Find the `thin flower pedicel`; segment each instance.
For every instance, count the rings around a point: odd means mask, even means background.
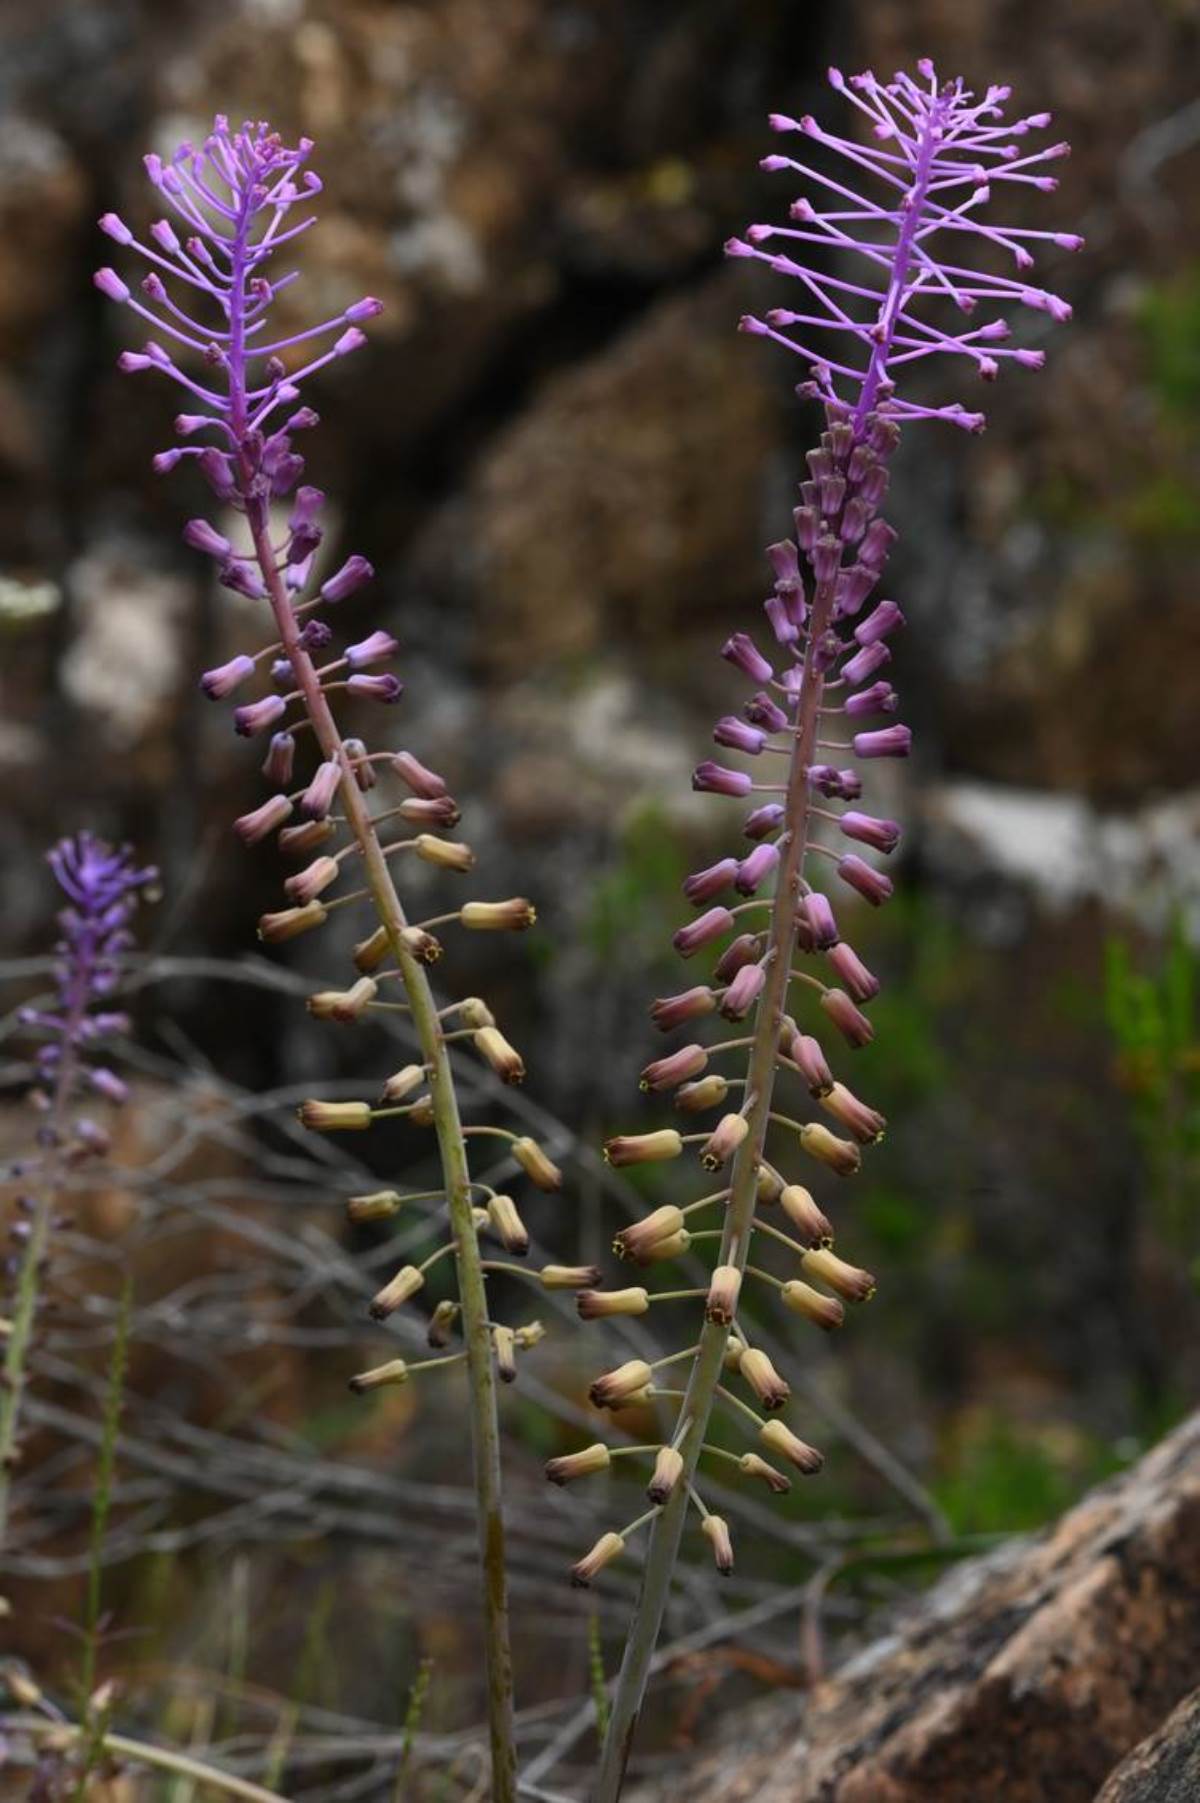
[[[904,620],[893,600],[874,599],[897,533],[880,515],[903,423],[933,419],[979,431],[985,416],[956,398],[934,403],[898,392],[899,378],[931,357],[953,357],[987,382],[1009,361],[1037,368],[1043,353],[1013,345],[996,305],[1026,306],[1061,321],[1070,307],[1027,277],[1038,241],[1075,250],[1076,235],[998,226],[980,215],[1003,183],[1053,189],[1047,168],[1067,146],[1027,151],[1023,142],[1049,115],[1003,122],[1007,88],[990,87],[981,100],[922,61],[916,78],[830,75],[831,83],[867,120],[867,140],[832,135],[811,118],[772,117],[772,128],[819,147],[836,174],[797,155],[768,156],[763,166],[803,177],[808,191],[792,205],[788,225],[757,225],[727,246],[730,256],[759,259],[803,289],[797,304],[742,320],[742,330],[781,342],[809,366],[798,393],[823,405],[827,428],[808,458],[789,537],[767,548],[774,589],[764,608],[774,647],[769,656],[749,633],[733,633],[721,653],[755,692],[713,732],[723,757],[697,766],[695,789],[750,806],[742,829],[751,848],[687,879],[685,896],[700,912],[675,933],[675,949],[687,959],[722,946],[711,981],[654,1003],[651,1015],[663,1032],[722,1016],[740,1024],[724,1045],[696,1041],[646,1067],[643,1087],[670,1091],[681,1110],[727,1109],[709,1134],[662,1129],[612,1139],[606,1151],[614,1166],[699,1154],[701,1166],[727,1176],[727,1187],[641,1224],[668,1237],[681,1213],[679,1249],[695,1243],[706,1211],[721,1211],[714,1270],[707,1292],[639,1290],[639,1309],[695,1294],[700,1344],[659,1362],[686,1359],[690,1370],[667,1447],[651,1487],[652,1510],[604,1538],[573,1570],[575,1583],[590,1583],[646,1523],[651,1537],[601,1761],[598,1803],[618,1798],[689,1504],[723,1573],[735,1556],[727,1524],[707,1510],[696,1481],[715,1402],[756,1438],[739,1469],[776,1491],[820,1468],[821,1456],[782,1419],[789,1387],[753,1342],[738,1302],[751,1284],[826,1332],[873,1292],[874,1279],[833,1252],[831,1220],[804,1185],[780,1176],[801,1153],[815,1177],[851,1177],[886,1126],[880,1113],[836,1078],[822,1035],[831,1026],[852,1052],[874,1037],[868,1009],[880,983],[842,936],[837,896],[886,905],[893,885],[876,860],[894,852],[901,828],[864,805],[873,760],[909,756],[912,734],[894,715],[890,641]],[[604,1408],[655,1394],[655,1368],[637,1365],[598,1378],[591,1395]],[[1011,258],[1016,275],[974,271],[963,259],[977,246]],[[587,1316],[617,1311],[626,1292],[590,1291]],[[618,1253],[647,1256],[637,1226],[619,1235]],[[601,1467],[596,1454],[570,1468],[571,1477]],[[788,1091],[787,1113],[774,1101],[779,1079]],[[759,1260],[785,1263],[785,1277]]]

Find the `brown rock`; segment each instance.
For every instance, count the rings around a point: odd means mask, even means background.
[[[1108,1778],[1095,1803],[1193,1803],[1200,1794],[1200,1691],[1192,1691],[1155,1732],[1139,1743]]]
[[[794,1701],[774,1703],[758,1713],[753,1736],[742,1726],[733,1743],[672,1780],[671,1797],[687,1794],[694,1803],[930,1803],[1089,1803],[1123,1754],[1156,1729],[1193,1681],[1200,1655],[1200,1415],[1194,1416],[1129,1473],[1095,1491],[1040,1540],[1019,1542],[955,1570],[890,1635],[866,1648],[798,1710]],[[1195,1712],[1172,1753],[1167,1738],[1144,1750],[1146,1772],[1195,1770]],[[1104,1791],[1105,1803],[1128,1797],[1183,1798],[1197,1793],[1184,1790]]]

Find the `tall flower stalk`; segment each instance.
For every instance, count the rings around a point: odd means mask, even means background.
[[[126,1082],[105,1062],[98,1062],[105,1039],[128,1030],[128,1018],[111,1005],[122,957],[132,942],[129,926],[140,894],[157,876],[153,868],[137,866],[128,848],[113,849],[86,832],[61,841],[47,857],[66,902],[58,917],[61,935],[56,948],[56,998],[49,1008],[23,1008],[20,1022],[42,1038],[35,1058],[39,1077],[30,1097],[40,1116],[37,1156],[21,1161],[16,1209],[10,1228],[12,1299],[6,1326],[0,1396],[0,1549],[6,1541],[13,1475],[19,1461],[22,1409],[41,1301],[63,1189],[74,1167],[108,1151],[108,1133],[80,1109],[84,1096],[119,1105],[127,1096]]]
[[[393,1116],[435,1131],[449,1237],[421,1266],[403,1265],[374,1298],[369,1313],[382,1321],[426,1289],[427,1272],[453,1267],[457,1293],[434,1308],[427,1335],[438,1356],[415,1364],[396,1357],[350,1380],[356,1392],[408,1381],[425,1367],[466,1363],[483,1591],[493,1797],[507,1803],[516,1793],[496,1379],[514,1377],[517,1356],[541,1335],[536,1321],[514,1330],[497,1322],[489,1306],[482,1232],[519,1257],[529,1245],[514,1199],[472,1179],[468,1150],[472,1134],[504,1142],[517,1170],[543,1190],[558,1190],[562,1176],[534,1141],[491,1125],[463,1123],[451,1054],[469,1047],[506,1082],[520,1082],[524,1063],[479,997],[439,1006],[427,972],[443,949],[433,930],[504,931],[532,926],[535,911],[525,898],[460,903],[410,924],[393,876],[394,867],[416,858],[454,880],[474,865],[470,846],[444,836],[461,817],[443,779],[407,750],[385,752],[344,734],[333,707],[342,700],[395,704],[404,686],[387,668],[399,648],[390,634],[376,630],[336,654],[322,610],[338,608],[374,574],[365,558],[353,554],[323,581],[313,574],[323,534],[323,493],[305,484],[295,437],[318,423],[300,395],[303,381],[363,346],[362,325],[381,310],[370,296],[316,326],[275,337],[270,324],[274,302],[296,277],[276,262],[315,221],[301,210],[321,186],[307,165],[311,142],[289,147],[264,123],[233,129],[219,116],[201,149],[184,144],[169,161],[147,157],[147,171],[170,216],[154,222],[144,243],[113,213],[100,221],[109,238],[138,252],[150,266],[137,294],[111,268],[97,272],[100,289],[151,322],[156,337],[119,360],[127,371],[157,370],[184,388],[190,409],[175,421],[182,443],[155,458],[161,472],[193,458],[224,511],[218,522],[194,518],[185,529],[186,542],[214,560],[224,586],[261,604],[273,623],[273,642],[204,673],[201,686],[216,700],[266,678],[266,689],[234,710],[236,732],[269,739],[263,769],[272,794],[235,826],[248,845],[276,834],[284,858],[306,861],[284,884],[289,904],[263,917],[258,932],[268,944],[320,927],[335,909],[363,904],[375,923],[355,949],[356,978],[344,989],[319,991],[308,1005],[319,1018],[347,1024],[384,1008],[408,1012],[420,1059],[389,1076],[378,1103],[307,1101],[300,1119],[316,1131],[359,1130]],[[354,1220],[386,1220],[411,1198],[386,1189],[350,1201]],[[528,1275],[545,1287],[577,1287],[590,1273],[547,1266]],[[402,799],[371,806],[378,778],[398,778]],[[200,361],[200,379],[179,366],[177,346]],[[462,1350],[443,1351],[461,1326]]]
[[[717,722],[715,742],[753,764],[702,762],[692,778],[695,789],[752,803],[743,829],[753,848],[689,877],[683,889],[700,913],[674,935],[681,956],[723,943],[711,980],[654,1003],[651,1015],[664,1031],[713,1017],[735,1022],[735,1035],[716,1045],[693,1042],[645,1067],[642,1088],[671,1091],[685,1116],[725,1108],[711,1131],[662,1130],[611,1139],[605,1151],[614,1166],[675,1159],[696,1143],[708,1192],[684,1207],[661,1207],[617,1237],[616,1252],[649,1267],[705,1240],[718,1248],[707,1291],[628,1289],[583,1294],[580,1309],[589,1319],[694,1297],[704,1308],[696,1343],[653,1364],[635,1360],[596,1380],[593,1402],[616,1409],[632,1400],[679,1399],[673,1430],[654,1453],[647,1508],[624,1530],[606,1533],[574,1570],[574,1582],[587,1585],[643,1525],[650,1529],[644,1569],[600,1764],[598,1803],[613,1803],[621,1787],[688,1510],[693,1509],[721,1572],[733,1569],[732,1537],[699,1493],[697,1470],[707,1454],[782,1492],[791,1481],[763,1452],[808,1475],[822,1459],[778,1417],[790,1393],[738,1310],[742,1287],[752,1283],[822,1329],[841,1325],[844,1303],[867,1300],[875,1282],[832,1250],[833,1226],[811,1192],[780,1169],[797,1148],[826,1172],[849,1177],[886,1126],[882,1116],[835,1078],[818,1033],[832,1026],[852,1051],[873,1039],[867,1008],[881,985],[842,935],[825,884],[828,875],[877,908],[891,896],[892,882],[858,847],[887,856],[900,840],[898,824],[857,807],[865,784],[858,765],[910,754],[910,729],[890,720],[898,700],[885,674],[901,609],[876,593],[897,532],[879,514],[904,422],[936,418],[977,432],[985,417],[954,400],[937,405],[900,395],[896,382],[907,366],[938,354],[959,357],[990,381],[1006,358],[1036,368],[1043,353],[1010,344],[1003,318],[976,323],[978,303],[1000,301],[1068,318],[1067,304],[1025,280],[1037,239],[1078,249],[1078,237],[985,223],[980,211],[1000,182],[1054,188],[1044,170],[1067,146],[1024,152],[1021,141],[1050,115],[1003,122],[1008,89],[990,88],[981,100],[922,61],[916,78],[830,75],[831,84],[866,117],[867,139],[834,136],[811,119],[771,118],[772,127],[820,147],[821,165],[774,155],[763,166],[804,176],[816,197],[796,200],[786,226],[754,225],[728,254],[762,260],[803,287],[800,306],[742,320],[742,330],[779,341],[809,365],[798,392],[823,404],[827,427],[808,461],[790,536],[767,549],[775,590],[764,606],[777,649],[769,659],[744,632],[729,639],[722,653],[756,690],[741,712]],[[739,1457],[706,1440],[713,1405],[726,1407],[759,1448]],[[614,1454],[601,1442],[548,1468],[559,1483],[607,1466]],[[1018,276],[973,271],[959,260],[968,243],[981,244],[1014,260]],[[819,1108],[833,1125],[776,1100],[779,1079]],[[947,304],[969,323],[940,323]]]

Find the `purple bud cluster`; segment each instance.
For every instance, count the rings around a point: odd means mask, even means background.
[[[129,1029],[126,1015],[107,1006],[120,978],[122,956],[133,942],[129,927],[141,892],[158,877],[154,868],[137,866],[128,847],[114,849],[86,832],[60,841],[47,858],[68,903],[57,915],[61,936],[56,947],[55,977],[58,993],[54,1007],[22,1009],[21,1023],[45,1036],[35,1058],[45,1088],[36,1092],[41,1106],[55,1114],[53,1132],[61,1131],[66,1110],[77,1091],[86,1090],[118,1105],[127,1096],[126,1084],[107,1064],[94,1061],[100,1042]],[[89,1149],[99,1149],[100,1131],[86,1122],[78,1124],[77,1138]]]

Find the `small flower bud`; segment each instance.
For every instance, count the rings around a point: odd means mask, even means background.
[[[780,1295],[785,1306],[828,1332],[840,1327],[844,1320],[844,1310],[840,1301],[825,1295],[800,1280],[791,1280],[783,1285]]]
[[[718,1073],[711,1073],[696,1081],[685,1084],[676,1093],[674,1100],[676,1108],[686,1113],[699,1113],[721,1105],[725,1102],[729,1094],[729,1082]]]
[[[779,1199],[781,1208],[803,1242],[809,1246],[831,1244],[833,1239],[832,1226],[806,1187],[792,1184],[782,1188]]]
[[[452,1299],[444,1299],[437,1304],[430,1318],[426,1332],[426,1342],[434,1350],[443,1349],[451,1343],[453,1332],[461,1313],[461,1303]]]
[[[860,648],[843,663],[840,674],[847,686],[855,688],[870,680],[891,661],[891,653],[886,644],[877,641]]]
[[[409,1367],[405,1360],[397,1358],[365,1372],[355,1375],[348,1380],[348,1387],[354,1394],[361,1394],[379,1387],[407,1384],[409,1377]]]
[[[508,1252],[519,1257],[527,1256],[529,1246],[529,1235],[521,1219],[513,1198],[506,1195],[499,1194],[489,1197],[487,1204],[487,1215],[492,1230]]]
[[[709,1171],[719,1170],[732,1156],[745,1139],[749,1131],[749,1126],[745,1116],[739,1113],[727,1113],[721,1119],[701,1149],[700,1158],[702,1166]]]
[[[718,1573],[724,1576],[730,1575],[734,1567],[734,1560],[731,1538],[727,1523],[722,1517],[710,1513],[704,1517],[701,1525],[702,1531],[712,1547],[714,1559]]]
[[[725,990],[720,1003],[720,1014],[729,1021],[741,1021],[748,1015],[765,984],[766,972],[763,964],[747,964],[738,970]]]
[[[625,1315],[640,1315],[646,1312],[650,1306],[648,1290],[638,1287],[632,1287],[621,1290],[609,1291],[589,1289],[579,1290],[576,1299],[577,1312],[582,1320],[590,1320]],[[641,1381],[649,1381],[648,1377]]]
[[[660,1506],[667,1501],[682,1475],[684,1462],[681,1454],[674,1447],[663,1446],[658,1451],[654,1468],[646,1493],[651,1502]]]
[[[854,630],[853,636],[859,645],[864,647],[884,639],[895,629],[906,624],[902,610],[892,601],[883,599]]]
[[[340,866],[333,857],[324,856],[315,860],[303,870],[286,879],[284,885],[285,890],[298,905],[303,906],[313,901],[336,881],[340,874]]]
[[[827,897],[818,892],[813,892],[804,898],[803,913],[812,936],[814,950],[826,950],[838,942],[839,934],[836,919]]]
[[[900,826],[896,822],[877,818],[858,811],[848,811],[842,814],[839,823],[840,830],[848,837],[886,854],[894,850],[901,836]]]
[[[356,944],[352,956],[356,968],[365,973],[378,969],[388,956],[390,944],[386,928],[380,926],[374,930],[368,938]]]
[[[347,1024],[356,1022],[378,993],[378,986],[370,977],[362,977],[346,991],[319,991],[308,998],[307,1009],[315,1017]]]
[[[484,1027],[474,1032],[472,1042],[483,1059],[503,1082],[512,1085],[522,1083],[526,1073],[526,1067],[520,1055],[496,1027]]]
[[[463,843],[444,840],[433,835],[421,833],[413,841],[414,850],[421,859],[439,868],[453,870],[460,873],[469,871],[474,866],[475,856],[470,847]]]
[[[427,1094],[420,1097],[408,1107],[408,1124],[420,1127],[432,1127],[435,1123],[436,1116],[432,1096]]]
[[[452,797],[445,795],[437,798],[427,799],[416,797],[405,798],[399,805],[399,813],[404,819],[412,824],[449,830],[458,825],[462,817],[460,807]]]
[[[867,1018],[844,991],[839,989],[827,989],[820,998],[820,1005],[852,1047],[859,1048],[870,1043],[874,1037],[874,1029]]]
[[[473,1029],[496,1026],[495,1018],[485,1002],[480,997],[466,997],[459,1005],[459,1018],[463,1026]]]
[[[377,786],[377,778],[375,766],[370,760],[365,742],[358,738],[347,738],[344,742],[344,749],[360,792],[369,792]],[[315,626],[320,623],[314,621],[309,624]]]
[[[730,1326],[736,1311],[741,1285],[741,1271],[734,1265],[718,1265],[712,1272],[705,1308],[706,1320],[715,1325]]]
[[[820,1123],[811,1122],[804,1124],[800,1134],[801,1145],[807,1153],[842,1177],[856,1174],[861,1166],[861,1156],[857,1146],[851,1142],[838,1138]]]
[[[678,1257],[690,1249],[693,1237],[684,1229],[680,1229],[642,1247],[631,1255],[634,1263],[643,1267]]]
[[[828,956],[830,965],[854,1001],[860,1003],[868,1002],[878,995],[882,985],[848,944],[843,942],[830,949]]]
[[[720,746],[754,756],[760,754],[766,739],[764,731],[732,716],[725,716],[716,723],[713,733],[714,742]]]
[[[425,1280],[421,1271],[413,1265],[406,1265],[381,1289],[371,1301],[368,1311],[372,1318],[378,1320],[385,1319],[424,1288]]]
[[[401,930],[400,938],[402,946],[415,961],[424,965],[433,965],[442,955],[442,945],[434,936],[422,928],[414,927],[407,927]]]
[[[824,1462],[822,1454],[798,1438],[782,1421],[772,1420],[762,1426],[759,1437],[763,1444],[793,1465],[804,1475],[813,1475],[820,1471]]]
[[[530,902],[522,897],[494,903],[475,901],[464,904],[460,914],[461,924],[466,928],[474,930],[526,930],[536,923],[536,910]]]
[[[760,842],[749,855],[738,864],[734,887],[740,895],[747,896],[754,895],[765,880],[775,872],[780,860],[779,847],[775,843]]]
[[[661,1059],[652,1062],[643,1069],[640,1079],[640,1088],[644,1091],[660,1091],[672,1088],[689,1079],[696,1077],[707,1068],[708,1054],[705,1048],[698,1043],[688,1045]]]
[[[788,1049],[788,1055],[797,1068],[808,1087],[810,1094],[818,1098],[828,1093],[834,1081],[823,1050],[819,1042],[813,1036],[796,1033],[791,1039]]]
[[[372,664],[386,661],[395,655],[399,648],[398,642],[392,634],[378,629],[362,641],[346,646],[343,656],[348,667],[355,671],[366,669]]]
[[[416,1090],[422,1086],[426,1079],[426,1072],[423,1064],[412,1063],[400,1068],[387,1079],[381,1093],[381,1100],[387,1103],[394,1104],[402,1102]]]
[[[269,783],[278,788],[285,788],[291,783],[294,765],[295,739],[291,733],[283,732],[272,735],[269,742],[268,750],[262,766],[262,774]]]
[[[347,1202],[347,1213],[351,1221],[357,1224],[390,1218],[398,1213],[403,1204],[403,1197],[394,1190],[385,1189],[378,1191],[350,1197]]]
[[[743,826],[743,835],[752,840],[760,841],[783,826],[785,810],[781,803],[769,803],[755,809],[747,816]]]
[[[329,812],[339,789],[342,773],[340,762],[336,759],[330,759],[320,765],[300,799],[300,811],[313,820],[323,819]]]
[[[696,767],[692,776],[692,787],[695,792],[712,793],[735,798],[743,798],[752,791],[753,781],[749,773],[722,766],[710,760],[706,760]]]
[[[680,1156],[684,1147],[681,1136],[675,1129],[661,1129],[646,1134],[617,1136],[605,1141],[604,1156],[606,1163],[615,1168],[642,1163],[663,1161]]]
[[[883,680],[847,697],[844,703],[844,711],[847,717],[854,719],[874,713],[894,713],[898,706],[898,697],[892,685]],[[852,799],[861,793],[861,784],[855,788],[853,796],[843,787],[839,792],[847,799]]]
[[[874,731],[858,733],[852,738],[855,755],[862,759],[885,757],[906,757],[910,754],[912,741],[911,730],[902,724]]]
[[[877,1286],[871,1273],[846,1263],[827,1247],[818,1247],[804,1254],[802,1263],[806,1275],[825,1284],[844,1300],[852,1302],[865,1302],[874,1295]]]
[[[534,1320],[525,1324],[516,1330],[514,1336],[515,1347],[519,1350],[528,1350],[538,1345],[545,1336],[547,1331],[543,1323],[539,1320]]]
[[[858,1099],[843,1084],[835,1083],[830,1091],[820,1099],[823,1107],[854,1135],[860,1144],[867,1145],[876,1143],[882,1139],[887,1122],[883,1115]]]
[[[590,1288],[600,1282],[603,1274],[598,1266],[580,1266],[572,1267],[549,1264],[542,1267],[538,1273],[542,1286],[548,1290],[561,1290],[578,1291]]]
[[[690,875],[684,880],[682,887],[686,898],[695,905],[702,906],[730,886],[737,873],[738,861],[733,858],[725,858],[711,866]]]
[[[552,1458],[545,1464],[545,1476],[551,1482],[561,1487],[575,1480],[609,1470],[611,1462],[609,1448],[602,1442],[596,1442],[571,1454]]]
[[[878,907],[893,894],[892,880],[854,854],[848,854],[839,859],[836,868],[839,876],[873,906]]]
[[[327,602],[336,603],[348,597],[371,580],[374,574],[373,568],[366,558],[356,554],[348,558],[338,571],[321,586],[320,595]]]
[[[271,944],[284,942],[324,923],[328,917],[326,909],[316,900],[304,905],[279,912],[265,914],[258,920],[257,935],[262,942]]]
[[[411,752],[401,751],[392,758],[392,769],[407,785],[414,795],[426,799],[435,799],[446,796],[447,785],[443,778],[425,766]]]
[[[298,1117],[302,1125],[313,1130],[325,1132],[337,1131],[364,1130],[371,1125],[371,1109],[368,1103],[355,1101],[343,1102],[329,1102],[317,1100],[306,1100],[299,1108]]]
[[[784,1188],[783,1179],[773,1167],[764,1162],[760,1165],[756,1180],[756,1204],[764,1206],[772,1206],[778,1202]]]
[[[235,831],[244,844],[249,845],[257,843],[266,837],[289,818],[293,810],[293,804],[283,795],[274,795],[258,808],[238,818],[233,825]]]
[[[266,730],[282,717],[288,705],[280,695],[268,695],[256,702],[236,708],[233,715],[235,731],[240,736],[250,737]]]
[[[291,859],[305,857],[333,837],[336,828],[330,819],[308,821],[300,825],[281,829],[277,843],[280,853]]]
[[[738,971],[749,964],[758,962],[762,954],[763,942],[757,934],[742,934],[729,943],[714,967],[713,975],[718,984],[728,984]]]
[[[763,657],[746,633],[734,633],[721,649],[721,656],[732,664],[753,681],[762,684],[769,682],[774,674],[773,666]]]
[[[697,986],[679,994],[658,999],[651,1005],[650,1012],[651,1018],[660,1031],[669,1031],[689,1020],[706,1016],[716,1010],[717,1002],[714,993],[706,986]]]
[[[510,1152],[521,1168],[539,1190],[549,1193],[557,1192],[562,1188],[563,1175],[560,1169],[548,1156],[538,1142],[528,1136],[521,1136],[510,1145]]]
[[[644,1361],[634,1358],[595,1380],[588,1391],[593,1405],[599,1408],[612,1407],[641,1389],[652,1380],[652,1367]]]
[[[746,1453],[738,1460],[739,1468],[743,1474],[757,1478],[766,1483],[769,1489],[775,1494],[787,1494],[791,1487],[790,1480],[755,1453]]]
[[[740,1359],[739,1371],[754,1392],[762,1406],[769,1411],[774,1411],[784,1406],[791,1393],[789,1385],[777,1372],[766,1353],[756,1348],[746,1348]]]
[[[659,1240],[680,1230],[684,1224],[684,1215],[677,1206],[665,1205],[656,1209],[639,1221],[619,1231],[613,1241],[613,1252],[619,1258],[633,1257]]]
[[[223,699],[254,674],[256,666],[252,658],[241,655],[220,666],[205,671],[200,680],[200,688],[209,699]]]
[[[586,1556],[580,1560],[571,1569],[571,1583],[574,1588],[588,1588],[603,1567],[622,1554],[625,1548],[625,1542],[619,1534],[610,1532],[603,1534]]]
[[[507,1326],[497,1325],[492,1328],[492,1341],[496,1362],[497,1374],[502,1382],[511,1383],[515,1381],[517,1373],[515,1353],[516,1343],[514,1331]]]

